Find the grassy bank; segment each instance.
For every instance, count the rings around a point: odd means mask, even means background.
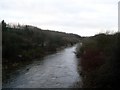
[[[82,45],[77,51],[77,56],[79,56],[81,61],[80,62],[82,67],[82,71],[81,69],[80,73],[83,77],[83,88],[116,88],[118,87],[119,89],[119,83],[118,83],[120,79],[120,59],[119,61],[120,55],[119,57],[120,49],[120,33],[117,33],[113,35],[101,34],[100,34],[90,37],[84,38],[82,41]]]
[[[71,46],[79,42],[80,36],[78,35],[61,32],[56,31],[44,30],[41,29],[33,26],[27,25],[23,25],[17,24],[19,25],[14,25],[6,24],[3,20],[2,22],[2,60],[3,78],[3,82],[5,79],[7,74],[12,71],[12,72],[16,69],[29,62],[32,62],[35,58],[39,58],[49,54],[52,53],[56,52],[56,51],[66,47]]]

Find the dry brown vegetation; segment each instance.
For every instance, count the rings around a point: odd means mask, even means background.
[[[118,83],[120,79],[119,74],[120,76],[120,63],[119,59],[120,47],[120,33],[117,33],[113,35],[99,34],[92,37],[84,38],[82,41],[83,44],[82,45],[80,48],[78,53],[76,55],[81,57],[80,61],[81,60],[82,71],[81,71],[84,77],[83,78],[83,87],[92,88],[114,88],[119,87],[119,85]]]

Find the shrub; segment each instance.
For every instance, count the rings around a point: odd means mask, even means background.
[[[120,33],[117,33],[113,35],[109,35],[101,34],[91,37],[87,38],[83,40],[83,46],[79,49],[83,51],[82,55],[81,53],[81,58],[82,72],[84,72],[85,76],[84,80],[83,78],[83,83],[84,83],[83,87],[94,88],[112,88],[119,87],[118,81],[120,80],[119,76],[120,74],[120,63],[119,59],[120,55],[119,56],[120,50]]]

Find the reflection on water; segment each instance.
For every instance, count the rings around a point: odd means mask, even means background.
[[[3,85],[3,87],[24,88],[68,88],[74,85],[76,82],[81,81],[81,79],[77,71],[77,59],[74,53],[75,47],[71,47],[73,48],[68,48],[61,51],[55,54],[49,55],[43,58],[43,60],[36,60],[31,64],[22,69],[18,70],[20,73],[17,75],[5,85]]]

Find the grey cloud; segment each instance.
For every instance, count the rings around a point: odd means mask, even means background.
[[[81,28],[87,30],[86,32],[91,30],[95,32],[97,32],[93,30],[111,28],[117,27],[117,4],[118,0],[18,0],[0,0],[0,6],[1,16],[1,20],[4,19],[9,22],[19,22],[23,24],[31,24],[39,26],[37,27],[41,27],[41,26],[45,28],[45,27],[49,29],[47,26],[50,26],[50,28],[58,30],[60,30],[55,27],[62,27],[63,31],[68,31],[68,33],[70,29],[70,27],[73,32],[74,33],[79,32],[76,30],[81,30]],[[91,34],[92,35],[91,31],[89,34],[89,35]],[[69,30],[65,30],[65,29],[69,29]],[[83,34],[85,34],[84,32]],[[66,28],[63,28],[64,27]]]

